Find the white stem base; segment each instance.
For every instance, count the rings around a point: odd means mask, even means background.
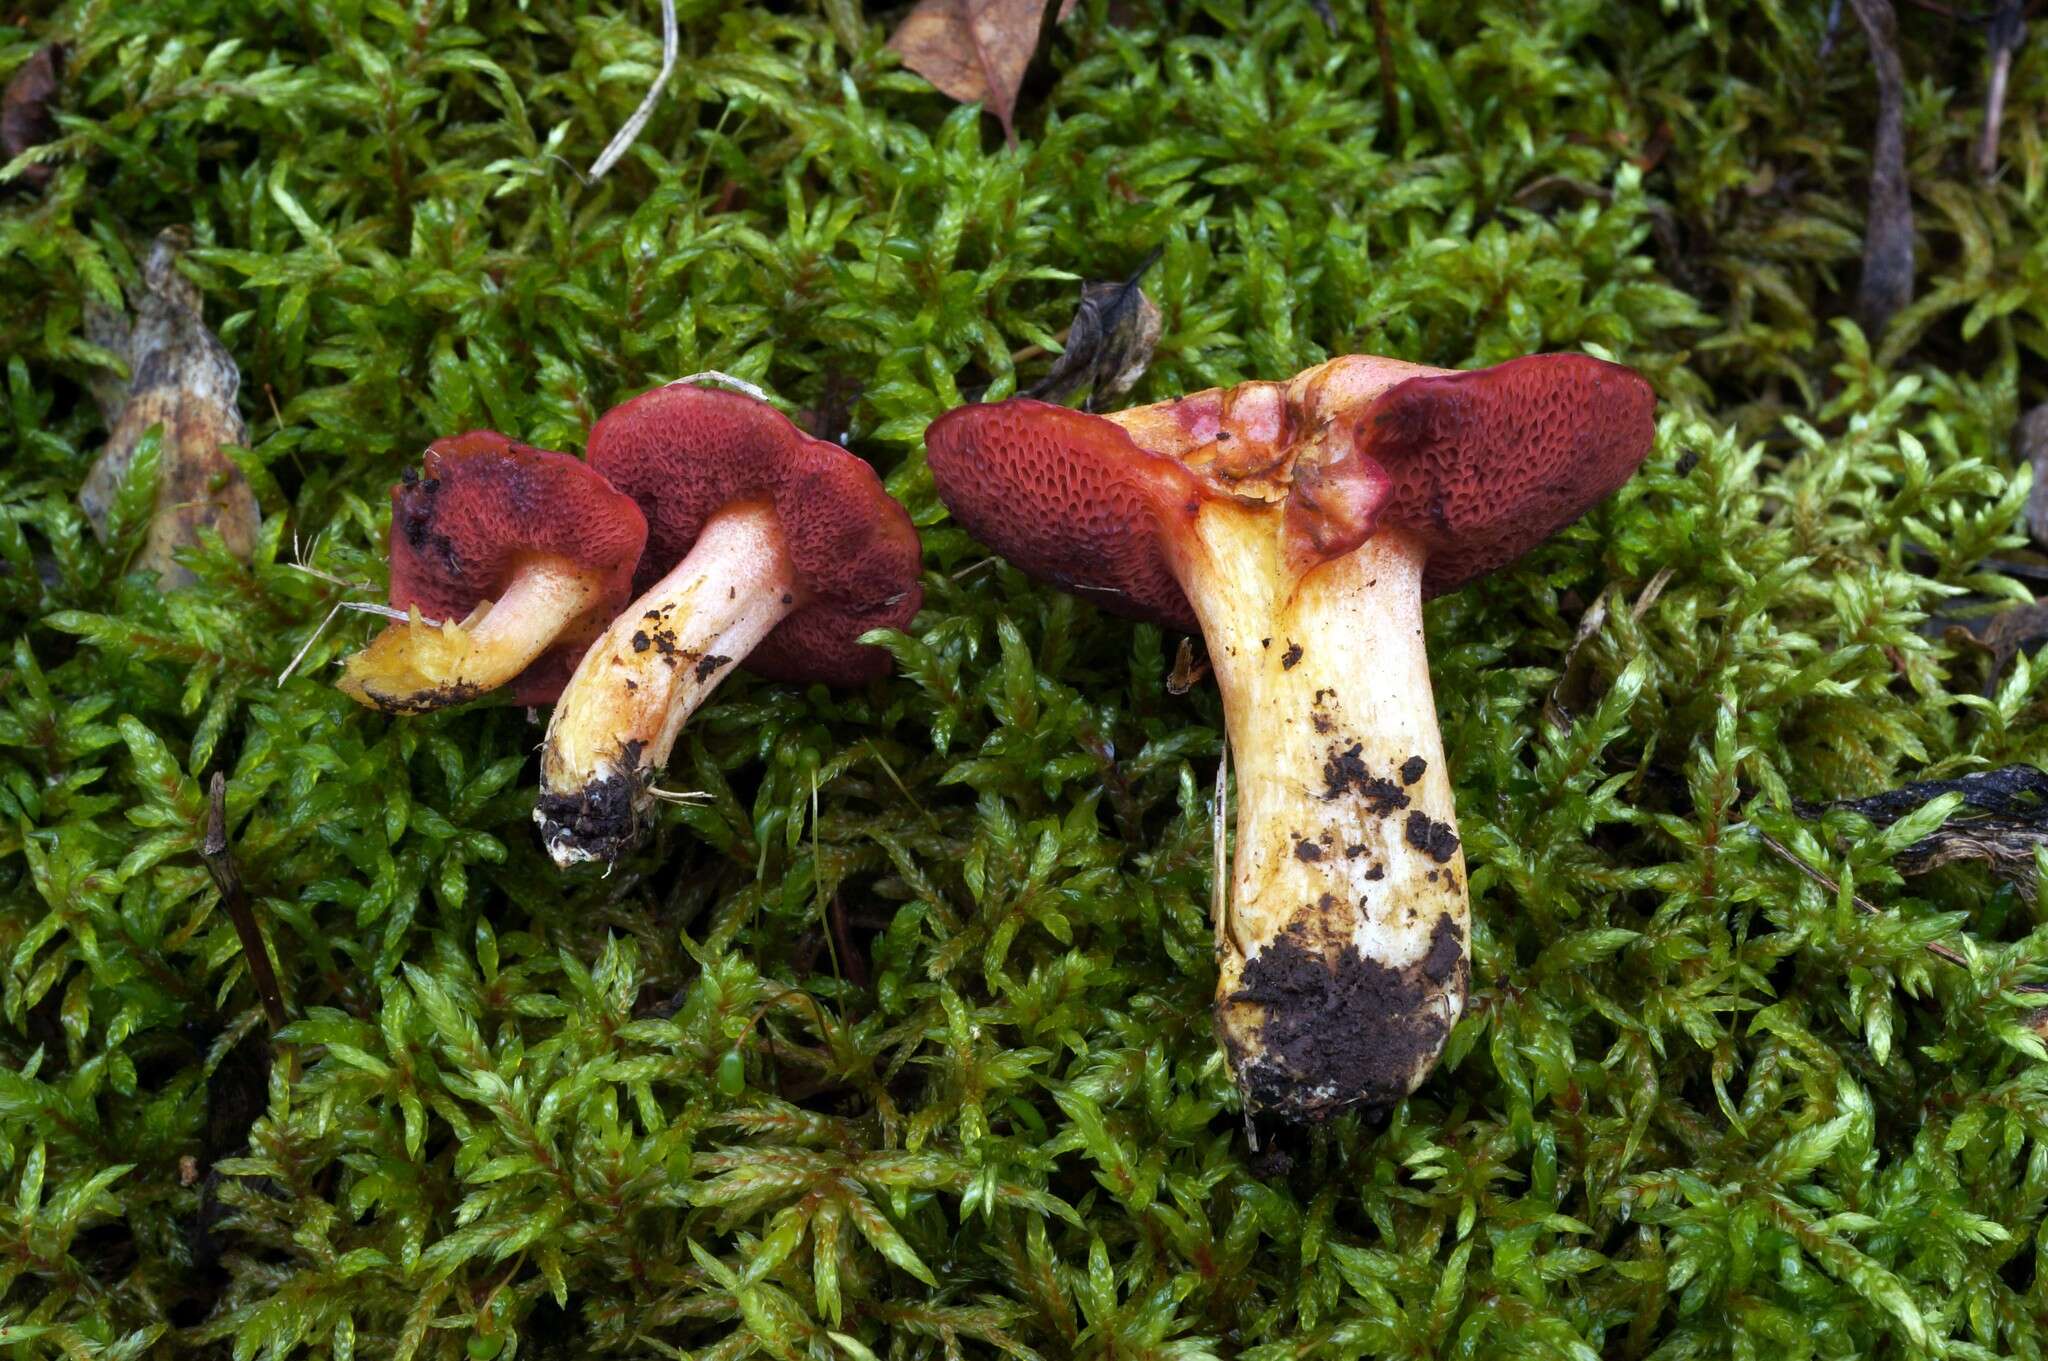
[[[1203,505],[1181,565],[1184,585],[1200,617],[1223,699],[1238,795],[1238,833],[1229,902],[1216,928],[1219,957],[1218,1026],[1250,1108],[1317,1118],[1351,1105],[1385,1107],[1410,1092],[1427,1075],[1465,1004],[1469,923],[1465,874],[1426,660],[1420,599],[1421,551],[1404,533],[1381,533],[1359,549],[1298,574],[1287,567],[1279,516],[1220,500]]]
[[[776,517],[766,504],[748,503],[723,510],[709,519],[687,557],[624,611],[589,649],[553,711],[541,758],[541,797],[534,816],[551,856],[560,867],[595,859],[614,860],[637,840],[641,821],[652,802],[651,781],[667,761],[686,721],[738,662],[804,601]]]

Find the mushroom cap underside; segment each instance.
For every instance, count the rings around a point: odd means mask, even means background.
[[[1414,533],[1428,554],[1423,593],[1437,595],[1508,564],[1562,528],[1624,482],[1648,453],[1654,436],[1652,389],[1633,370],[1585,355],[1527,356],[1476,371],[1440,371],[1362,355],[1333,360],[1284,383],[1247,383],[1102,417],[1021,398],[948,411],[927,430],[928,460],[941,496],[962,526],[1034,577],[1051,581],[1117,612],[1193,630],[1195,618],[1172,567],[1169,536],[1211,496],[1273,507],[1313,557],[1341,555],[1381,528]]]

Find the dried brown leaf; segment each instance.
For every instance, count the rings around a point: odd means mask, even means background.
[[[1965,861],[1983,861],[2000,877],[2013,883],[2022,896],[2032,900],[2036,849],[2048,843],[2048,772],[2024,763],[1975,773],[1955,779],[1914,782],[1870,797],[1799,808],[1803,815],[1812,816],[1824,808],[1852,811],[1885,828],[1939,796],[1958,793],[1967,812],[1960,811],[1940,829],[1902,849],[1892,862],[1903,874],[1917,876],[1949,864]]]
[[[1067,18],[1075,0],[921,0],[886,44],[900,55],[905,65],[959,103],[982,103],[997,119],[1010,143],[1015,144],[1014,119],[1018,93],[1038,49],[1050,4],[1059,3],[1058,20]]]
[[[37,51],[15,73],[0,96],[0,166],[55,138],[57,130],[54,109],[60,91],[66,48],[53,42]],[[16,181],[31,189],[40,189],[52,176],[55,168],[46,162],[25,167]]]
[[[1163,318],[1159,308],[1139,287],[1140,280],[1161,254],[1156,248],[1127,280],[1119,282],[1092,282],[1084,285],[1081,300],[1067,335],[1063,352],[1044,378],[1024,391],[1023,395],[1056,402],[1084,388],[1091,392],[1085,408],[1095,412],[1131,389],[1146,371],[1162,334]]]
[[[187,584],[192,578],[174,559],[175,551],[198,544],[202,529],[214,528],[232,553],[246,561],[253,549],[261,516],[245,476],[221,446],[244,444],[247,434],[235,403],[241,376],[229,352],[204,324],[199,291],[175,269],[188,237],[181,229],[169,229],[159,235],[145,264],[143,293],[133,301],[133,326],[103,314],[90,320],[89,333],[126,360],[131,375],[106,445],[81,487],[79,500],[96,532],[104,536],[113,501],[144,433],[161,425],[160,471],[154,511],[137,566],[157,572],[166,587]]]

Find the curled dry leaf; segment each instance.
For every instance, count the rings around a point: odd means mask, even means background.
[[[1058,20],[1064,20],[1073,9],[1073,0],[920,0],[887,43],[911,69],[959,103],[981,103],[996,117],[1010,143],[1015,144],[1014,119],[1018,93],[1038,49],[1050,6],[1058,4]]]
[[[1858,299],[1859,318],[1867,334],[1879,334],[1895,313],[1911,302],[1914,287],[1913,216],[1905,169],[1903,121],[1904,77],[1897,47],[1896,17],[1891,0],[1850,0],[1867,38],[1878,86],[1878,108],[1872,149],[1870,199]]]
[[[79,501],[97,533],[105,537],[112,505],[143,435],[161,426],[160,466],[154,510],[137,566],[157,572],[166,586],[188,584],[192,577],[173,560],[175,551],[198,544],[202,529],[214,528],[232,553],[246,561],[252,551],[261,517],[247,479],[221,446],[244,443],[246,431],[235,402],[241,377],[231,355],[203,323],[199,290],[177,272],[176,261],[188,241],[182,229],[169,229],[158,236],[145,265],[143,293],[133,301],[133,324],[103,311],[88,317],[88,334],[126,360],[131,376],[125,388],[97,391],[104,409],[117,399],[108,442],[80,488]]]
[[[1966,620],[1949,620],[1944,622],[1942,637],[1949,645],[1960,648],[1975,648],[1989,654],[1990,661],[1983,688],[1986,697],[1993,695],[2014,658],[2023,650],[2032,653],[2048,636],[2048,603],[2036,602],[2014,606],[1993,614]]]
[[[1126,281],[1086,283],[1062,354],[1044,378],[1022,394],[1054,403],[1086,387],[1091,392],[1084,409],[1095,412],[1131,389],[1147,370],[1160,338],[1163,319],[1159,308],[1142,290],[1138,283],[1161,254],[1156,249]]]
[[[0,96],[0,166],[30,150],[53,140],[56,134],[54,107],[59,93],[66,50],[62,44],[50,43],[36,52],[15,73]],[[23,168],[17,181],[31,189],[40,189],[55,172],[49,163],[36,163]]]
[[[1903,849],[1893,862],[1903,874],[1919,875],[1958,861],[1973,860],[1987,862],[1995,873],[2013,883],[2022,896],[2032,899],[2036,848],[2048,843],[2048,773],[2032,765],[2011,765],[1950,780],[1918,781],[1864,799],[1842,800],[1798,809],[1806,817],[1831,808],[1852,811],[1885,828],[1944,794],[1960,794],[1964,807],[1941,828]]]

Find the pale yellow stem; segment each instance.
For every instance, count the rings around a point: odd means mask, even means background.
[[[1298,573],[1287,565],[1281,516],[1220,498],[1204,503],[1179,554],[1183,585],[1200,619],[1222,695],[1238,798],[1237,836],[1229,901],[1219,930],[1218,1024],[1251,1107],[1319,1117],[1349,1105],[1385,1106],[1411,1091],[1430,1070],[1465,1002],[1469,920],[1464,867],[1425,655],[1420,595],[1423,554],[1409,535],[1384,531],[1355,551]]]
[[[803,601],[775,512],[763,503],[747,503],[725,509],[709,519],[687,557],[621,614],[588,651],[554,709],[541,756],[541,797],[534,816],[550,854],[563,867],[588,859],[615,859],[632,845],[653,799],[650,782],[665,764],[687,720],[737,663]]]
[[[602,587],[598,573],[557,556],[536,556],[519,567],[499,600],[480,602],[464,620],[428,623],[416,617],[386,627],[366,648],[348,658],[338,687],[362,704],[389,712],[423,712],[459,703],[509,682],[569,632],[572,625],[596,604]]]

